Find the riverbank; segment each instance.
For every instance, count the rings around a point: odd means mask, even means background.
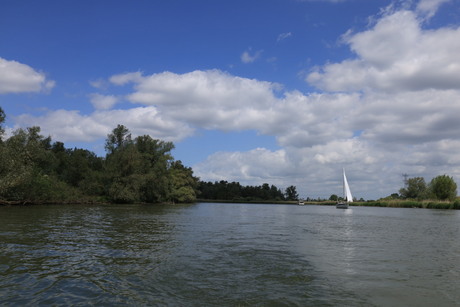
[[[350,206],[356,206],[377,207],[400,208],[414,208],[437,209],[453,209],[460,210],[460,200],[457,199],[453,202],[440,201],[430,200],[419,201],[415,200],[388,200],[370,201],[356,202],[350,203]],[[223,203],[237,203],[260,204],[277,204],[296,205],[299,203],[296,201],[274,201],[266,200],[268,201],[258,200],[208,200],[200,199],[196,202],[203,202],[210,203],[214,202]],[[308,202],[304,202],[304,205],[310,205],[333,206],[337,205],[335,201],[310,201]]]
[[[373,207],[401,208],[413,208],[436,209],[449,209],[460,210],[460,199],[452,202],[429,200],[420,201],[414,200],[378,200],[380,201],[375,201],[353,202],[348,205],[353,206],[360,207],[358,206]],[[306,202],[305,205],[320,205],[335,206],[337,202],[329,201],[323,202]]]
[[[425,200],[421,201],[413,200],[383,200],[381,201],[357,202],[350,205],[355,206],[370,206],[377,207],[410,208],[414,208],[437,209],[456,209],[456,210],[460,209],[460,200],[456,200],[452,202],[447,201]]]
[[[460,210],[460,200],[457,199],[453,202],[425,200],[426,201],[406,200],[386,200],[372,201],[356,202],[350,203],[350,207],[377,207],[400,208],[413,208],[436,209],[443,209]],[[0,206],[20,206],[43,205],[59,204],[86,205],[91,205],[110,204],[110,202],[92,199],[88,199],[77,201],[46,201],[42,202],[20,201],[9,201],[0,199]],[[264,204],[271,205],[269,204],[298,205],[297,201],[260,200],[220,200],[198,199],[196,203],[229,203]],[[303,204],[306,206],[310,206],[314,205],[319,206],[336,206],[336,201],[310,201]],[[167,203],[171,205],[175,203]]]

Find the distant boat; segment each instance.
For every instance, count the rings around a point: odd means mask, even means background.
[[[341,209],[347,209],[348,207],[348,203],[353,202],[353,198],[349,187],[345,172],[344,168],[343,171],[343,195],[344,201],[340,201],[336,204],[336,208]]]
[[[298,203],[298,205],[303,205],[301,206],[305,205],[305,204],[303,200],[299,200]]]

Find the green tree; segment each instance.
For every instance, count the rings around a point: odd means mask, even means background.
[[[174,149],[174,144],[171,142],[167,142],[151,138],[150,136],[144,135],[136,138],[134,142],[137,150],[141,155],[143,171],[143,181],[141,189],[141,200],[147,202],[160,202],[167,201],[170,193],[171,193],[170,176],[170,167],[174,160],[170,152]]]
[[[4,131],[3,124],[6,118],[6,116],[3,109],[0,106],[0,143],[2,142],[3,138]]]
[[[116,150],[124,147],[132,143],[131,140],[131,135],[128,128],[123,125],[118,124],[116,128],[112,130],[112,133],[108,135],[106,140],[105,147],[106,151],[110,154],[114,153]]]
[[[284,200],[284,196],[280,189],[273,185],[271,185],[270,189],[271,195],[271,199],[276,200]]]
[[[174,202],[192,202],[196,201],[196,197],[198,184],[198,178],[194,177],[192,169],[188,167],[183,166],[182,161],[176,161],[172,163],[170,170],[170,175],[172,187],[171,188],[170,199]]]
[[[331,201],[338,201],[338,196],[336,194],[332,194],[329,199]]]
[[[286,199],[292,201],[297,200],[299,199],[299,195],[296,190],[296,187],[291,185],[285,189],[285,195]]]
[[[127,146],[119,147],[106,157],[105,171],[107,186],[106,194],[111,201],[118,203],[131,203],[141,201],[140,192],[141,187],[146,180],[145,176],[148,170],[144,168],[144,164],[142,160],[141,155],[133,145]]]
[[[457,185],[453,179],[453,178],[446,175],[442,175],[436,177],[431,180],[429,187],[432,193],[437,199],[444,200],[449,200],[453,201],[457,195]]]
[[[102,196],[104,193],[103,170],[103,164],[104,160],[93,152],[83,149],[73,148],[75,149],[66,149],[62,142],[55,142],[52,146],[51,150],[55,157],[56,162],[54,168],[54,173],[59,180],[71,186],[80,189],[85,195],[95,195]]]
[[[263,183],[261,187],[261,197],[263,200],[267,200],[271,199],[270,186],[268,183]]]
[[[56,160],[51,148],[51,138],[40,135],[40,127],[31,127],[26,129],[17,129],[9,139],[5,141],[2,147],[2,162],[0,168],[0,195],[6,199],[13,200],[35,202],[42,202],[56,200],[65,196],[67,189],[66,185],[60,183],[58,179],[54,176],[53,170],[56,164]]]
[[[402,198],[405,198],[422,199],[426,198],[428,191],[426,183],[423,177],[416,177],[412,178],[407,179],[407,185],[405,188],[401,188],[399,192]]]
[[[106,142],[107,158],[106,156],[107,191],[107,195],[110,200],[116,202],[128,203],[133,202],[148,202],[153,203],[158,202],[167,201],[171,193],[170,174],[170,168],[173,158],[170,152],[174,147],[173,143],[154,139],[147,135],[138,137],[132,140],[131,135],[128,129],[122,125],[118,125],[108,136]]]

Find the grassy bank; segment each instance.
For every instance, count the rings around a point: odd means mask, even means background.
[[[404,208],[416,208],[437,209],[460,209],[460,200],[455,200],[454,202],[444,201],[422,200],[424,201],[410,200],[382,200],[380,201],[355,202],[351,205],[356,206],[364,206],[381,207]]]
[[[454,202],[442,201],[425,200],[421,201],[413,200],[382,200],[376,201],[354,202],[349,205],[351,206],[359,206],[378,207],[401,208],[415,208],[438,209],[460,209],[460,200],[456,199]],[[206,202],[229,203],[242,203],[265,204],[284,204],[297,205],[297,201],[276,201],[248,200],[208,200],[200,199],[196,202]],[[337,205],[335,201],[324,201],[320,202],[316,201],[317,202],[305,202],[305,205],[312,205],[333,206]]]

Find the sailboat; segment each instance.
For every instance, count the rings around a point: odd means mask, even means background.
[[[343,195],[344,201],[340,201],[336,204],[336,208],[341,209],[346,209],[348,208],[348,204],[349,202],[353,202],[353,198],[349,187],[345,172],[344,168],[343,170]]]

